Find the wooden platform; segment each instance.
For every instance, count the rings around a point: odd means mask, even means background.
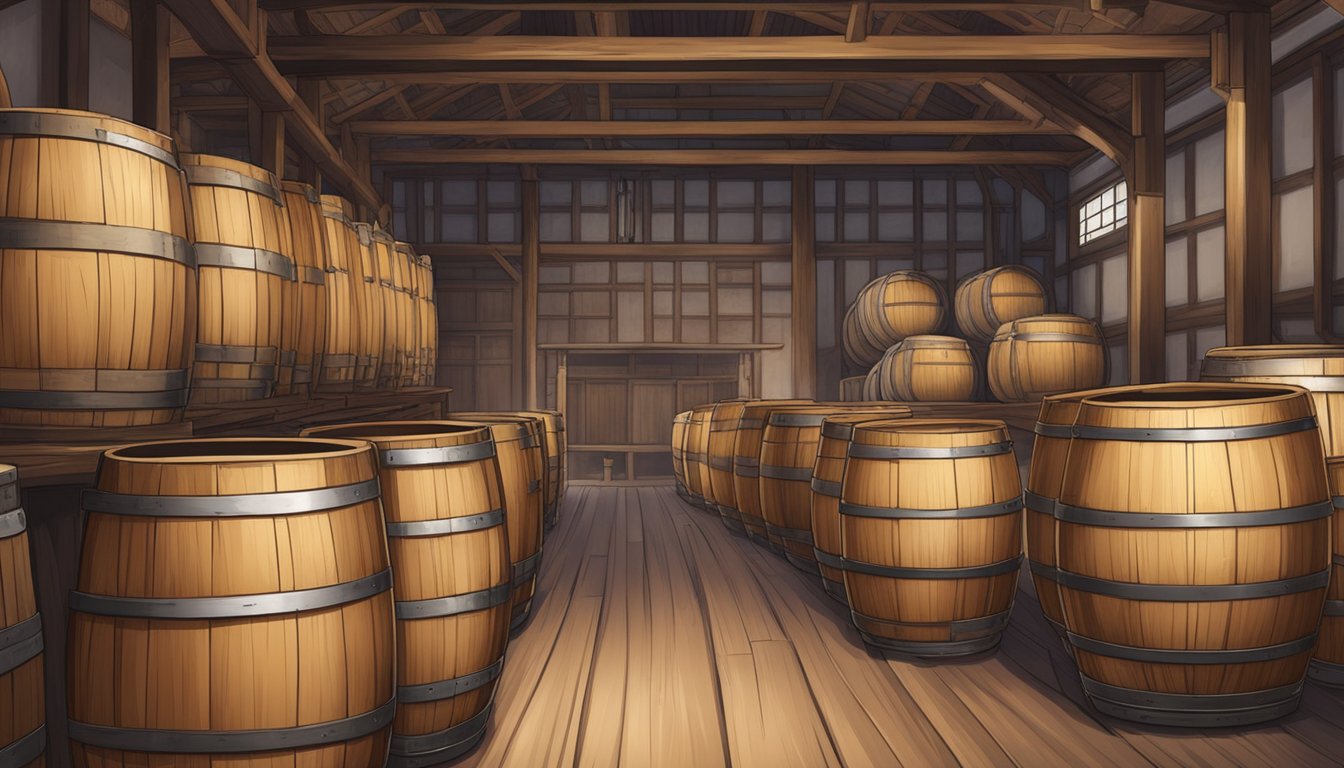
[[[959,662],[920,663],[897,660],[865,649],[840,606],[825,596],[817,583],[778,557],[728,531],[718,519],[682,503],[670,487],[612,488],[572,487],[559,526],[548,537],[537,606],[530,623],[511,646],[487,740],[461,763],[472,766],[746,766],[1024,766],[1330,766],[1344,761],[1344,693],[1309,684],[1301,710],[1277,723],[1248,729],[1199,731],[1141,727],[1100,716],[1085,703],[1072,663],[1042,620],[1025,570],[1010,627],[999,651]]]

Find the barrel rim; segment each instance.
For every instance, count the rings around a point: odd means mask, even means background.
[[[1082,399],[1076,424],[1081,426],[1085,409],[1162,411],[1169,410],[1196,410],[1287,402],[1309,396],[1311,391],[1294,385],[1265,382],[1172,382],[1112,388]],[[1178,393],[1182,391],[1215,394],[1219,392],[1234,393],[1245,393],[1246,396],[1220,399],[1212,397],[1202,398],[1172,399],[1142,398],[1163,393]],[[1116,399],[1127,395],[1137,395],[1136,399]],[[1257,396],[1251,394],[1258,391],[1264,394]]]
[[[121,463],[175,465],[242,464],[274,462],[305,461],[346,457],[371,452],[372,448],[366,441],[329,438],[280,437],[209,437],[140,442],[107,449],[103,454],[103,460],[114,460]],[[325,445],[334,447],[330,450],[301,453],[206,454],[202,453],[179,455],[154,455],[136,456],[135,452],[153,448],[162,449],[173,446],[241,445],[242,444],[262,445],[306,444],[316,447]]]
[[[1257,345],[1238,345],[1215,347],[1208,350],[1203,357],[1224,360],[1249,360],[1303,357],[1303,355],[1285,354],[1279,353],[1304,352],[1312,352],[1321,353],[1330,352],[1334,354],[1318,354],[1313,357],[1324,358],[1344,357],[1344,345],[1324,343],[1289,343],[1287,344]],[[1248,356],[1243,354],[1250,351],[1264,351],[1270,354]]]
[[[376,444],[406,441],[414,441],[463,436],[481,432],[481,439],[467,442],[483,442],[489,438],[489,426],[469,421],[445,420],[398,420],[394,421],[376,421],[354,422],[308,427],[300,432],[300,437],[329,438],[360,440]],[[379,429],[404,428],[415,429],[422,427],[424,431],[394,431],[378,434]],[[370,430],[366,435],[363,430]]]
[[[908,433],[960,435],[1001,434],[1004,439],[1011,439],[1006,423],[1001,420],[983,419],[929,418],[909,419],[882,419],[860,425],[856,425],[853,440],[858,443],[859,431],[889,435],[899,435]],[[952,431],[951,427],[972,427],[975,429]],[[938,430],[939,426],[947,428],[946,432]]]

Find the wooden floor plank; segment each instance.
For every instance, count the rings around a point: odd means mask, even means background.
[[[627,540],[631,514],[614,514],[607,539],[608,566],[604,594],[611,599],[604,599],[598,629],[598,642],[585,704],[579,759],[579,766],[595,768],[617,765],[620,759],[627,691],[630,687],[627,674],[629,625],[628,598],[636,589],[630,582],[632,569],[642,573],[642,558],[629,556]],[[593,539],[601,539],[600,535],[594,534]]]

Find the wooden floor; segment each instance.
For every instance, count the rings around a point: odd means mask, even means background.
[[[682,503],[670,487],[571,487],[560,524],[547,540],[538,601],[531,622],[512,643],[486,741],[462,762],[475,766],[763,766],[1148,766],[1323,766],[1344,764],[1344,694],[1309,684],[1301,711],[1274,724],[1249,729],[1195,732],[1134,726],[1101,716],[1086,706],[1071,662],[1040,617],[1028,578],[1023,576],[1011,625],[998,652],[959,662],[915,663],[887,657],[865,649],[843,611],[814,582],[783,560],[725,529],[718,519]]]

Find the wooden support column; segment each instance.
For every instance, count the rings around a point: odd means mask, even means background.
[[[522,250],[522,322],[523,326],[522,363],[525,408],[532,409],[538,408],[538,352],[537,348],[538,332],[537,324],[540,245],[539,234],[539,200],[538,179],[535,167],[523,166],[522,171],[522,217],[521,228]]]
[[[1226,339],[1228,345],[1263,344],[1271,342],[1272,264],[1271,197],[1271,83],[1270,20],[1268,14],[1229,13],[1226,49],[1215,53],[1226,61],[1225,72],[1227,78],[1225,203],[1226,239]]]
[[[6,79],[2,69],[0,72],[0,108],[8,108],[12,106],[12,99]]]
[[[793,397],[812,398],[817,390],[817,304],[816,279],[814,173],[810,167],[795,166],[792,175],[792,286],[791,290],[792,304]]]
[[[1317,335],[1326,340],[1339,340],[1334,328],[1333,309],[1334,305],[1332,287],[1336,276],[1332,261],[1337,223],[1335,219],[1335,189],[1331,164],[1335,155],[1334,142],[1334,131],[1330,129],[1335,109],[1334,93],[1330,81],[1331,73],[1324,53],[1318,52],[1312,59],[1314,114],[1316,118],[1313,189],[1314,195],[1314,252],[1313,311],[1314,325]]]
[[[1163,72],[1132,74],[1132,124],[1133,150],[1128,174],[1129,202],[1129,272],[1128,345],[1129,378],[1131,383],[1149,383],[1165,381],[1165,85]]]
[[[42,0],[41,20],[42,38],[42,76],[41,91],[44,105],[73,109],[87,110],[89,106],[89,0]]]
[[[170,132],[169,87],[169,37],[172,17],[167,10],[159,5],[158,0],[130,0],[132,73],[132,110],[134,123],[165,134]]]
[[[259,156],[259,165],[273,173],[279,179],[283,179],[285,175],[285,119],[283,113],[273,112],[263,112],[261,126],[261,152]]]

